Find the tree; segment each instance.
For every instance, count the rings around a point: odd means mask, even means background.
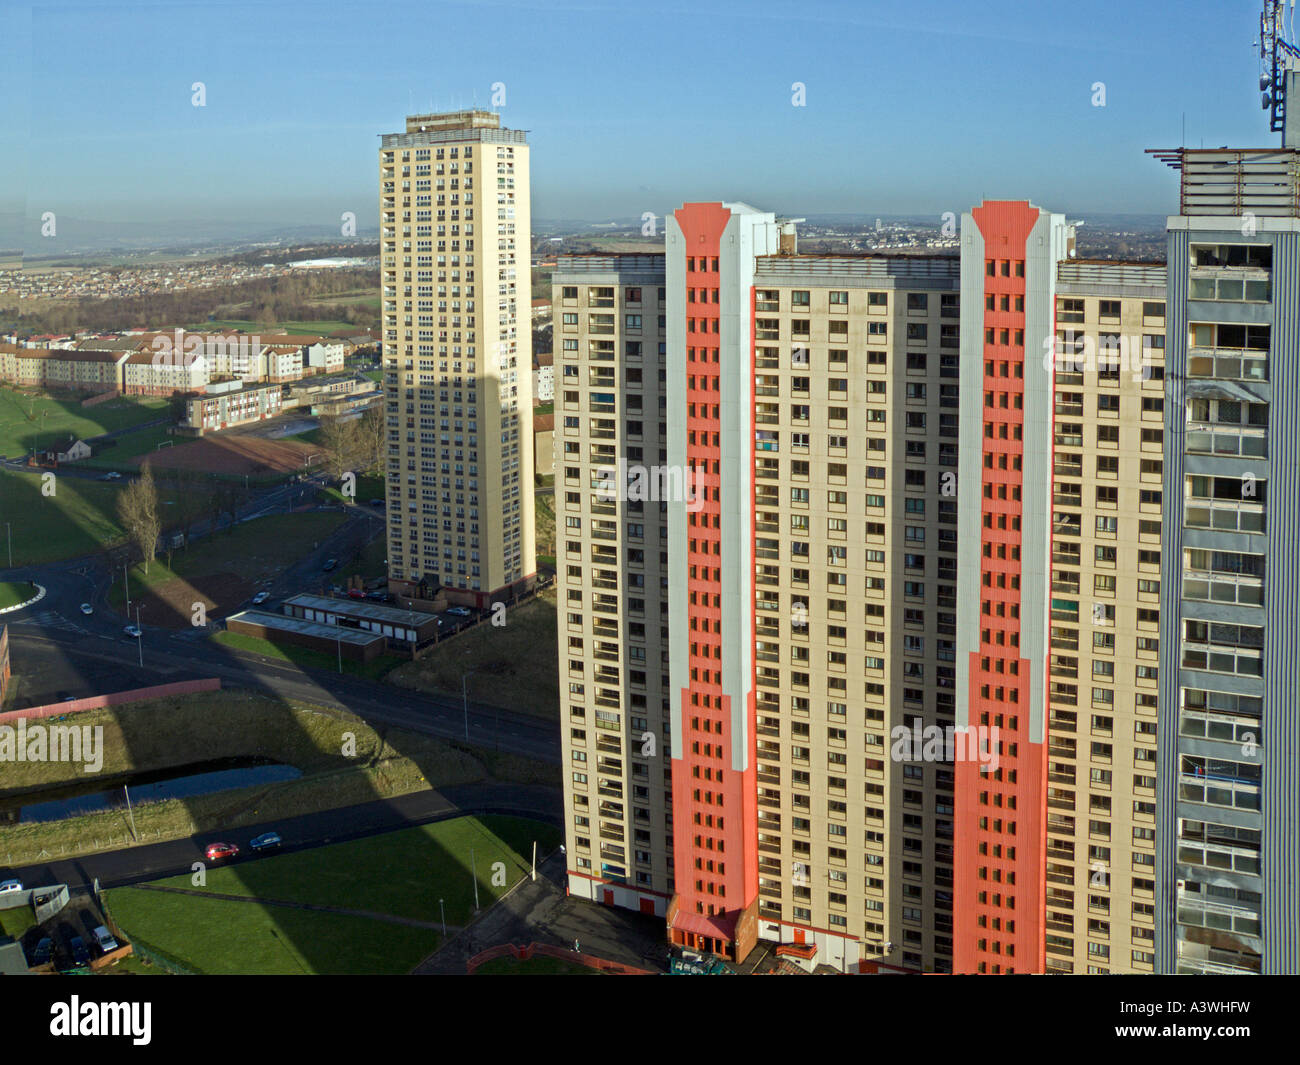
[[[320,439],[326,453],[326,465],[328,473],[336,480],[341,480],[344,474],[353,470],[358,457],[358,425],[356,419],[346,420],[336,415],[322,415],[319,420],[321,432]]]
[[[385,413],[381,404],[367,408],[356,423],[356,434],[358,442],[358,463],[361,469],[367,472],[381,472],[384,467],[387,442],[387,430]]]
[[[139,552],[147,575],[149,564],[155,559],[158,539],[161,528],[157,489],[148,462],[141,465],[141,475],[126,486],[119,496],[117,509],[124,528]]]

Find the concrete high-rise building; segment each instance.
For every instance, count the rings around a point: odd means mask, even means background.
[[[1052,522],[1048,683],[1045,885],[1045,970],[1050,973],[1133,973],[1153,970],[1157,686],[1159,659],[1159,610],[1166,270],[1163,263],[1065,260],[1056,264],[1056,346],[1052,448]]]
[[[1152,971],[1154,926],[1155,736],[1158,649],[1165,298],[1163,264],[1076,261],[1073,228],[1062,218],[1023,202],[998,201],[974,209],[962,223],[963,382],[959,644],[959,725],[991,731],[976,738],[999,752],[996,766],[957,759],[956,971],[977,973]]]
[[[1157,153],[1181,173],[1180,206],[1168,224],[1169,297],[1168,358],[1165,399],[1164,533],[1162,547],[1156,968],[1163,973],[1294,973],[1300,951],[1300,704],[1296,695],[1300,641],[1295,598],[1300,582],[1300,153],[1300,115],[1288,107],[1283,150],[1182,149]],[[1300,82],[1293,71],[1288,76],[1293,104]]]
[[[527,588],[535,578],[533,482],[529,156],[524,132],[504,129],[494,112],[468,111],[407,117],[405,133],[384,134],[379,148],[383,361],[388,431],[387,481],[389,585],[400,594],[419,595],[444,586],[454,600],[485,607],[501,595]]]
[[[580,897],[664,916],[673,892],[671,777],[666,751],[669,741],[666,503],[647,473],[665,463],[664,259],[662,255],[561,256],[554,274],[557,605],[569,892]]]
[[[953,256],[798,256],[791,224],[741,204],[687,204],[667,221],[666,260],[640,256],[562,257],[555,276],[557,465],[561,688],[565,689],[566,807],[570,891],[588,898],[666,916],[673,944],[740,962],[761,938],[804,965],[943,972],[951,959],[952,774],[932,736],[954,722],[956,509],[950,477],[957,465],[958,263]],[[627,469],[638,465],[654,497],[639,505]],[[601,497],[610,471],[619,471],[618,501]]]

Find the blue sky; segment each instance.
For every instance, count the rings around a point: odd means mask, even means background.
[[[1143,154],[1144,148],[1177,146],[1185,113],[1188,145],[1273,146],[1257,91],[1256,0],[930,0],[812,0],[628,3],[615,0],[386,3],[216,2],[36,4],[25,10],[8,0],[0,19],[3,107],[0,148],[12,161],[25,144],[26,166],[0,168],[0,199],[25,195],[28,218],[48,209],[110,222],[205,218],[336,224],[342,210],[355,210],[362,227],[375,223],[377,133],[400,131],[407,112],[490,103],[493,82],[505,83],[504,125],[530,130],[535,218],[631,218],[693,199],[740,199],[787,214],[961,212],[982,197],[1020,198],[1066,212],[1169,212],[1176,176]],[[191,106],[191,84],[206,83],[206,107]],[[792,83],[806,84],[806,107],[792,107]],[[1105,83],[1106,105],[1092,106],[1095,82]]]

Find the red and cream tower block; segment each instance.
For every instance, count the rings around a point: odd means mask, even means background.
[[[957,729],[972,729],[996,756],[984,767],[974,758],[955,758],[955,796],[953,972],[960,973],[1043,972],[1044,956],[1048,667],[1051,597],[1054,365],[1044,354],[1054,342],[1056,264],[1070,254],[1074,234],[1064,218],[1022,201],[988,201],[963,217],[961,257],[961,427],[958,486],[959,545],[958,556]]]
[[[670,714],[675,892],[666,915],[673,944],[740,962],[758,941],[758,886],[753,583],[753,473],[754,469],[752,291],[755,257],[779,250],[779,227],[774,216],[739,203],[687,203],[666,220],[667,480],[692,484],[692,497],[668,499],[668,557],[676,561],[669,570]]]

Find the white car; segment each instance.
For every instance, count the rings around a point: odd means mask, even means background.
[[[85,615],[93,615],[93,606],[89,603],[83,603],[80,607],[81,612]]]
[[[472,616],[472,611],[469,609],[462,606],[456,606],[448,609],[446,613],[451,616],[458,617],[468,617]]]
[[[22,892],[24,890],[22,881],[15,879],[11,879],[0,882],[0,897],[6,896]]]
[[[269,592],[265,591],[259,591],[252,599],[252,604],[259,605],[265,602],[269,599]]]
[[[141,629],[137,626],[132,624],[125,627],[123,631],[128,637],[135,638],[139,638],[142,634]]]

